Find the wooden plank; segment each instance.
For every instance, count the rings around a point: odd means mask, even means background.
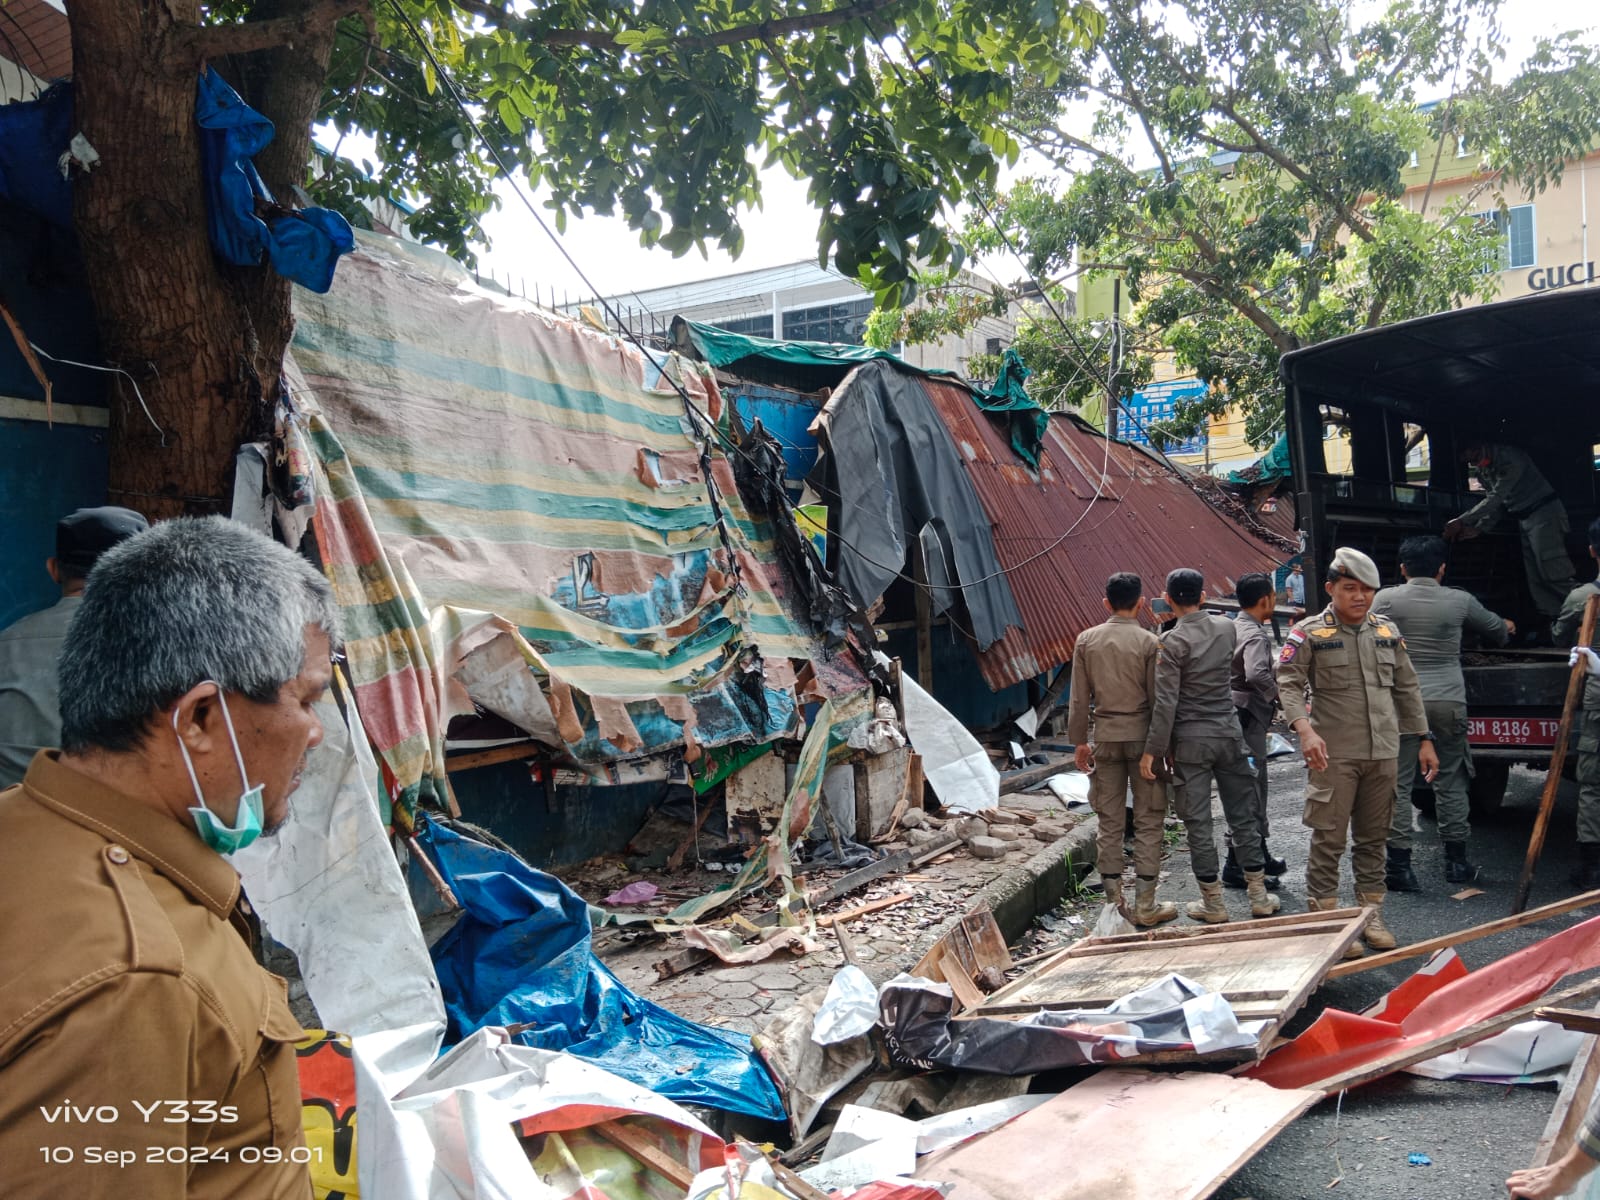
[[[1120,996],[1102,996],[1066,1001],[1045,1001],[1033,1003],[984,1004],[982,1013],[972,1014],[978,1017],[1005,1016],[1044,1011],[1090,1011],[1107,1008],[1117,1000]],[[1260,1008],[1251,1019],[1262,1019],[1276,1015],[1277,1004],[1273,1003],[1268,1007],[1261,1007],[1261,1002],[1277,1002],[1288,996],[1289,992],[1281,988],[1257,991],[1226,991],[1222,993],[1234,1010],[1236,1016],[1243,1018],[1248,1015],[1247,1009]]]
[[[696,1172],[689,1166],[674,1159],[640,1132],[619,1121],[609,1121],[590,1126],[595,1133],[616,1145],[638,1161],[677,1186],[687,1190],[692,1183]]]
[[[1064,758],[1047,765],[1029,767],[1002,775],[999,790],[1000,795],[1012,794],[1026,790],[1056,775],[1075,768],[1072,758]]]
[[[942,955],[936,960],[942,977],[951,988],[960,1007],[958,1011],[970,1010],[982,1004],[985,997],[968,972],[957,962],[952,961],[947,948]]]
[[[1591,1035],[1586,1038],[1568,1071],[1547,1124],[1536,1147],[1530,1166],[1537,1167],[1546,1165],[1563,1154],[1572,1142],[1590,1107],[1600,1082],[1600,1039]],[[1593,1014],[1600,1017],[1600,1005]]]
[[[1592,1012],[1554,1007],[1542,1007],[1534,1012],[1534,1019],[1553,1023],[1559,1025],[1564,1029],[1592,1036],[1600,1033],[1600,1012]]]
[[[1513,900],[1512,913],[1520,913],[1526,908],[1535,870],[1541,853],[1560,783],[1575,715],[1584,687],[1587,671],[1587,665],[1581,658],[1571,669],[1561,717],[1547,772],[1538,812]],[[1579,646],[1592,646],[1597,616],[1600,611],[1600,596],[1591,596],[1586,603],[1577,642]]]
[[[861,905],[819,918],[817,924],[822,927],[827,927],[837,923],[852,920],[905,902],[913,898],[913,893],[897,893],[895,895]]]
[[[1161,948],[1174,947],[1186,957],[1164,961],[1186,963],[1200,945],[1231,944],[1238,932],[1249,932],[1252,941],[1305,935],[1343,940],[1340,951],[1358,936],[1368,910],[1355,908],[1322,913],[1303,913],[1249,922],[1242,922],[1085,939],[1066,948],[992,996],[991,1003],[1012,1001],[1036,980],[1058,975],[1065,965],[1077,959],[1099,955],[1106,951],[1153,952]],[[1147,958],[1144,965],[1153,970],[1162,960]],[[1280,944],[1275,950],[1282,951],[1288,948]],[[1159,978],[1158,972],[1148,978]]]
[[[1278,1132],[1322,1097],[1313,1091],[1277,1089],[1252,1081],[1209,1072],[1159,1073],[1131,1069],[1103,1071],[995,1131],[921,1160],[917,1175],[953,1184],[947,1200],[1081,1200],[1085,1197],[1128,1197],[1140,1200],[1203,1200],[1211,1195]],[[1070,1147],[1070,1153],[1041,1152],[1041,1147]]]
[[[1547,1003],[1546,999],[1536,999],[1499,1015],[1478,1022],[1461,1030],[1425,1040],[1404,1049],[1398,1049],[1376,1061],[1329,1076],[1306,1086],[1331,1094],[1372,1081],[1414,1064],[1458,1048],[1474,1044],[1532,1017],[1534,1012]],[[1550,996],[1547,1002],[1559,1004],[1590,999],[1600,994],[1600,980],[1591,980]]]
[[[912,856],[910,850],[901,850],[850,872],[829,884],[808,895],[808,901],[814,907],[830,903],[881,878],[901,873],[909,868]]]
[[[546,752],[546,748],[540,743],[531,739],[480,750],[445,755],[445,767],[447,772],[465,771],[485,766],[534,758]]]
[[[1521,927],[1538,921],[1600,904],[1600,890],[1595,890],[1466,929],[1357,960],[1338,964],[1328,974],[1333,979],[1432,954],[1436,951],[1473,941],[1504,931]]]

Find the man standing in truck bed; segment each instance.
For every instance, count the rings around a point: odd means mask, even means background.
[[[1330,605],[1293,626],[1278,659],[1279,700],[1291,729],[1297,734],[1309,769],[1303,823],[1312,830],[1307,869],[1307,900],[1312,911],[1337,910],[1340,861],[1348,837],[1353,842],[1352,863],[1358,902],[1376,908],[1362,934],[1368,946],[1377,950],[1394,949],[1397,940],[1383,922],[1381,910],[1386,896],[1384,848],[1390,828],[1401,734],[1426,735],[1418,752],[1425,779],[1431,782],[1439,770],[1417,678],[1397,627],[1369,610],[1381,580],[1370,557],[1348,547],[1335,550],[1325,586]],[[1352,944],[1347,957],[1363,954],[1360,944]]]
[[[1600,673],[1600,665],[1591,651],[1587,656],[1590,673],[1585,682],[1582,722],[1578,746],[1577,773],[1579,792],[1577,833],[1580,864],[1574,882],[1583,890],[1600,889]],[[1552,635],[1556,646],[1574,646],[1589,597],[1600,595],[1600,581],[1579,585],[1570,592],[1552,629]],[[1600,561],[1600,519],[1596,519],[1588,528],[1589,554]]]
[[[1564,541],[1569,528],[1567,512],[1555,490],[1524,450],[1503,444],[1477,443],[1463,447],[1462,457],[1474,467],[1486,495],[1475,506],[1446,524],[1442,534],[1447,541],[1477,536],[1507,515],[1519,522],[1527,581],[1535,608],[1543,618],[1554,619],[1575,583],[1572,563]]]
[[[1395,621],[1419,679],[1428,724],[1434,735],[1440,770],[1433,785],[1439,834],[1445,850],[1445,880],[1455,885],[1475,880],[1478,869],[1467,860],[1467,843],[1470,833],[1468,792],[1472,769],[1467,739],[1468,725],[1466,686],[1461,664],[1462,634],[1472,634],[1489,646],[1503,646],[1515,629],[1513,623],[1494,614],[1465,590],[1441,586],[1446,570],[1447,543],[1435,535],[1405,539],[1398,552],[1405,585],[1382,589],[1373,600],[1372,610]],[[1421,740],[1416,734],[1401,736],[1393,821],[1388,841],[1386,881],[1390,891],[1421,891],[1411,866],[1412,792]]]

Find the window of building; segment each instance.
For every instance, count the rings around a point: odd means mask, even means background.
[[[710,322],[713,326],[737,334],[769,338],[773,337],[773,322],[770,312],[756,316]]]
[[[997,337],[987,337],[985,344],[985,353],[992,356],[999,355],[1002,351],[1001,338]]]
[[[1409,157],[1409,166],[1416,169],[1419,165],[1419,154],[1417,150],[1411,150]]]
[[[1465,135],[1458,134],[1456,149],[1456,157],[1461,158],[1466,157],[1468,153],[1467,145]]]
[[[874,301],[871,297],[809,307],[783,313],[783,335],[784,339],[856,345],[862,345],[866,318],[873,311]]]
[[[1513,206],[1504,211],[1497,209],[1475,214],[1475,219],[1501,239],[1498,271],[1533,267],[1536,261],[1534,205],[1527,204]]]

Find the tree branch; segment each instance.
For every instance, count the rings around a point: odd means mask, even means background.
[[[240,23],[193,27],[177,44],[182,54],[197,64],[209,60],[290,46],[314,33],[323,31],[346,16],[359,15],[365,19],[371,34],[375,28],[371,0],[311,0],[301,12],[288,16]]]
[[[792,33],[831,28],[885,12],[906,0],[856,0],[837,9],[786,17],[725,29],[702,35],[678,35],[671,38],[672,47],[679,49],[704,49],[750,42],[766,42]],[[609,30],[539,29],[535,22],[520,18],[488,0],[452,0],[457,8],[497,25],[514,24],[532,40],[548,48],[569,47],[614,51],[625,49],[616,32]]]

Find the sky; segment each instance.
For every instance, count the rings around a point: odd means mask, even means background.
[[[706,259],[693,249],[679,259],[658,248],[645,249],[623,219],[592,215],[570,220],[560,242],[579,268],[574,271],[509,185],[501,184],[502,207],[484,222],[493,245],[481,251],[481,269],[518,290],[564,293],[576,299],[689,282],[815,258],[818,214],[806,201],[806,185],[777,167],[762,174],[763,208],[740,214],[747,242],[738,260],[710,245]],[[1591,37],[1600,37],[1600,9],[1590,0],[1512,0],[1502,9],[1508,65],[1513,68],[1529,53],[1538,37],[1566,30],[1589,28]],[[977,270],[999,281],[1015,280],[1021,269],[1015,262],[973,263]],[[532,197],[547,225],[551,213]],[[1029,169],[1025,160],[1018,171]]]

